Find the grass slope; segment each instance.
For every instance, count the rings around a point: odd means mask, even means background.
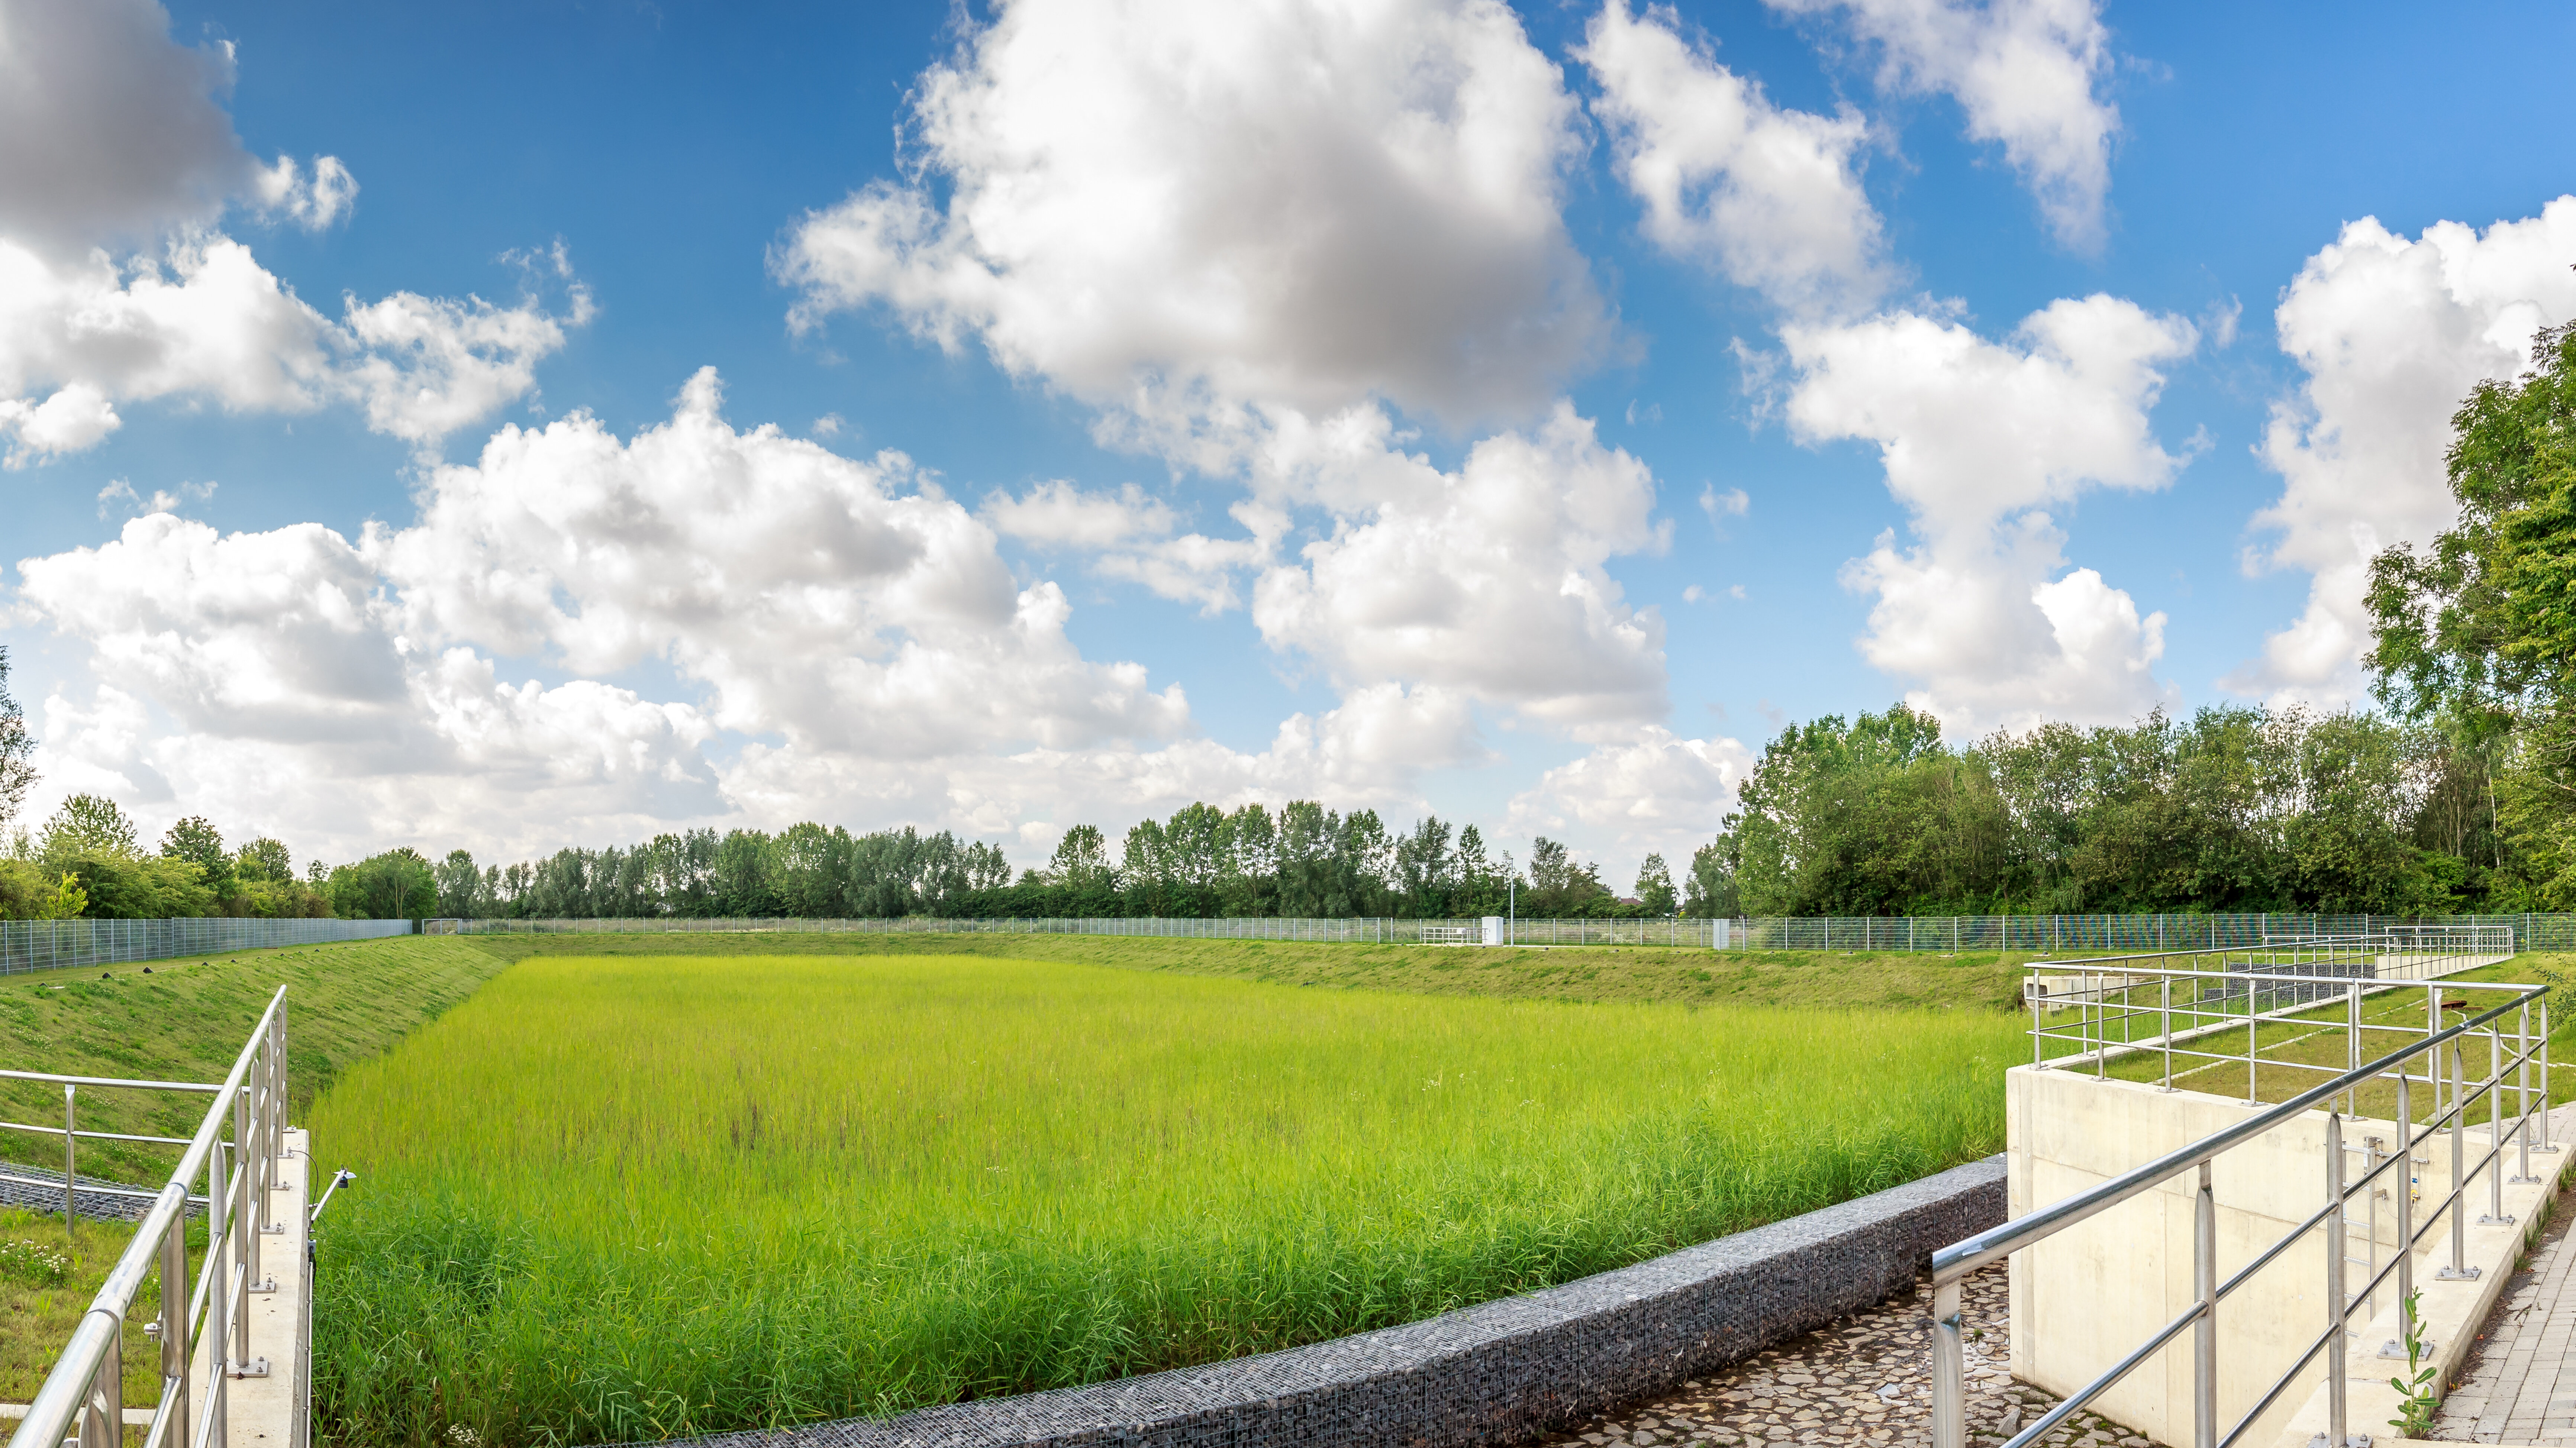
[[[300,1122],[310,1101],[354,1062],[376,1055],[463,999],[508,963],[457,940],[413,938],[194,956],[176,961],[0,977],[0,1066],[68,1074],[211,1082],[223,1080],[277,985],[289,985],[291,1119]],[[0,1399],[23,1402],[32,1394],[132,1232],[123,1224],[82,1222],[68,1243],[63,1220],[0,1208],[0,1240],[28,1242],[73,1258],[58,1281],[0,1260]],[[208,1103],[204,1096],[83,1087],[77,1101],[81,1129],[186,1137],[197,1129]],[[84,1141],[78,1158],[81,1173],[153,1187],[166,1180],[178,1149]],[[0,1120],[59,1126],[64,1108],[60,1086],[0,1079]],[[61,1138],[0,1130],[0,1170],[38,1176],[62,1170]],[[126,1343],[128,1404],[157,1401],[157,1349],[141,1334],[139,1314]]]
[[[1725,952],[1657,947],[1493,948],[969,933],[862,935],[746,932],[732,934],[467,936],[477,946],[514,960],[532,955],[953,955],[1061,961],[1315,987],[1568,1000],[1779,1006],[1826,1009],[1951,1008],[2019,1009],[2024,953],[1971,952],[1950,956],[1929,953]]]
[[[335,1441],[429,1445],[462,1426],[489,1445],[616,1442],[802,1421],[1089,1381],[1314,1341],[1558,1282],[1904,1181],[2001,1147],[2000,1071],[2019,1051],[2018,1017],[1991,1011],[1844,1012],[1463,998],[1465,982],[1641,992],[1666,985],[1602,961],[1502,960],[1478,977],[1466,952],[1263,951],[1255,970],[1447,985],[1450,997],[1209,978],[1220,956],[1090,941],[1130,967],[886,951],[707,957],[630,950],[606,959],[538,951],[390,1055],[354,1068],[314,1111],[316,1139],[347,1147],[370,1189],[326,1225],[315,1358],[317,1414]]]

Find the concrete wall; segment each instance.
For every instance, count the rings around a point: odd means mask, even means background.
[[[2015,1256],[2010,1269],[2014,1376],[2063,1395],[2083,1386],[2192,1303],[2193,1174],[2187,1173]],[[2010,1214],[2017,1216],[2069,1196],[2243,1120],[2260,1109],[2225,1097],[2022,1066],[2007,1073]],[[2315,1230],[2225,1300],[2220,1309],[2218,1395],[2221,1432],[2234,1423],[2325,1328],[2325,1234]],[[2325,1113],[2317,1110],[2292,1120],[2218,1158],[2212,1167],[2221,1283],[2326,1203]],[[2169,1445],[2191,1442],[2192,1365],[2188,1333],[2095,1402],[2095,1410]],[[2277,1401],[2245,1441],[2270,1442],[2324,1380],[2323,1357]],[[2390,1369],[2370,1357],[2393,1331],[2394,1289],[2378,1294],[2379,1322],[2350,1348],[2353,1378],[2386,1378]],[[2365,1243],[2367,1227],[2351,1229],[2348,1254],[2385,1263],[2397,1240],[2394,1197],[2379,1201],[2376,1254]],[[2420,1203],[2437,1205],[2450,1189],[2448,1150],[2438,1145],[2415,1170]],[[2356,1149],[2368,1135],[2396,1141],[2393,1122],[2349,1118],[2343,1140]],[[2435,1265],[2448,1260],[2448,1231],[2428,1237],[2415,1274],[2427,1286]],[[2471,1256],[2499,1251],[2504,1231],[2470,1234]],[[2472,1168],[2488,1143],[2483,1121],[2469,1129],[2467,1156]],[[2487,1208],[2486,1177],[2473,1178],[2470,1219]],[[2363,1160],[2357,1150],[2347,1157],[2346,1172],[2357,1177]],[[2369,1206],[2356,1198],[2349,1213],[2366,1224]],[[2365,1278],[2358,1261],[2346,1269],[2354,1290]],[[2545,1158],[2553,1175],[2562,1155]]]
[[[1180,1445],[1399,1444],[1422,1448],[1526,1442],[1615,1405],[1668,1391],[1689,1377],[1744,1357],[1907,1289],[1937,1248],[2005,1220],[2005,1162],[1997,1157],[1836,1206],[1553,1289],[1473,1307],[1420,1322],[1282,1352],[1083,1387],[923,1410],[888,1419],[851,1419],[778,1432],[733,1434],[695,1440],[703,1448],[1032,1448],[1038,1445]]]

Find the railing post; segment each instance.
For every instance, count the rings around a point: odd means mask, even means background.
[[[2456,1036],[2451,1043],[2451,1162],[2452,1261],[2437,1274],[2437,1280],[2475,1280],[2480,1269],[2467,1265],[2465,1258],[2465,1131],[2466,1109],[2462,1052]]]
[[[2400,1061],[2397,1074],[2397,1138],[2401,1167],[2395,1192],[2397,1220],[2396,1239],[2396,1296],[2399,1303],[2405,1303],[2413,1294],[2412,1257],[2414,1244],[2413,1207],[2416,1162],[2409,1082],[2405,1062]]]
[[[2540,999],[2541,1014],[2540,1018],[2541,1104],[2541,1141],[2538,1149],[2545,1153],[2554,1153],[2557,1148],[2552,1144],[2550,1136],[2550,1109],[2552,1086],[2550,1071],[2549,1044],[2550,1034],[2548,997],[2544,994]]]
[[[2328,1318],[2327,1345],[2327,1375],[2329,1403],[2329,1446],[2343,1448],[2347,1439],[2347,1410],[2345,1260],[2348,1249],[2344,1200],[2345,1169],[2341,1114],[2329,1111],[2325,1131],[2328,1204],[2326,1305]]]
[[[94,1372],[80,1418],[80,1440],[83,1448],[122,1448],[123,1440],[121,1333],[110,1337],[100,1362]]]
[[[2045,999],[2044,994],[2031,990],[2031,986],[2040,979],[2033,973],[2025,976],[2025,992],[2032,1010],[2033,1064],[2035,1070],[2044,1067],[2044,1031]]]
[[[2527,997],[2518,1010],[2518,1076],[2517,1099],[2519,1117],[2517,1134],[2518,1172],[2514,1179],[2517,1184],[2529,1184],[2539,1180],[2532,1175],[2530,1159],[2532,1141],[2531,1118],[2531,1072],[2530,1005]]]
[[[2490,1182],[2491,1202],[2490,1212],[2481,1218],[2481,1224],[2510,1224],[2515,1219],[2502,1212],[2501,1191],[2505,1176],[2505,1165],[2502,1155],[2502,1104],[2503,1088],[2501,1046],[2501,1027],[2491,1023],[2488,1031],[2491,1048],[2491,1068],[2486,1087],[2490,1097],[2490,1127],[2491,1147],[2488,1173]]]
[[[75,1132],[75,1104],[76,1086],[67,1082],[64,1086],[65,1116],[64,1144],[65,1148],[64,1193],[66,1241],[76,1243],[75,1226],[76,1137]]]
[[[2259,1104],[2259,1081],[2257,1069],[2257,1031],[2258,1011],[2256,978],[2249,958],[2246,979],[2247,1015],[2248,1069],[2249,1087],[2247,1101],[2249,1105]]]
[[[2172,1047],[2173,1043],[2172,1008],[2172,977],[2168,975],[2161,978],[2161,1020],[2163,1063],[2163,1090],[2172,1092]]]
[[[1966,1448],[1964,1362],[1961,1316],[1961,1286],[1957,1280],[1934,1284],[1933,1333],[1934,1448]]]
[[[161,1296],[161,1375],[169,1408],[170,1431],[166,1441],[177,1446],[194,1443],[190,1427],[188,1376],[191,1370],[188,1336],[189,1297],[184,1203],[182,1212],[164,1236],[158,1272]]]
[[[2195,1448],[2216,1448],[2218,1433],[2216,1398],[2216,1373],[2217,1249],[2212,1164],[2205,1160],[2198,1166],[2194,1221],[2194,1294],[2202,1310],[2193,1330],[2193,1411]]]

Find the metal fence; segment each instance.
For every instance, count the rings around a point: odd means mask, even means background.
[[[2484,1223],[2501,1222],[2509,1151],[2516,1184],[2537,1182],[2530,1157],[2560,1149],[2546,1139],[2548,1003],[2547,986],[2426,981],[2423,1026],[2393,1026],[2362,1019],[2364,994],[2412,988],[2334,974],[2276,979],[2345,997],[2346,1067],[2268,1059],[2264,1063],[2326,1078],[2221,1130],[2116,1177],[1938,1251],[1933,1256],[1934,1448],[1968,1448],[1961,1284],[1966,1275],[2168,1182],[2194,1173],[2193,1303],[2093,1380],[2008,1437],[2000,1448],[2030,1448],[2189,1330],[2194,1448],[2233,1448],[2322,1354],[2331,1425],[2322,1443],[2366,1442],[2349,1434],[2347,1352],[2355,1309],[2371,1312],[2384,1285],[2403,1303],[2413,1295],[2416,1249],[2449,1219],[2450,1259],[2438,1276],[2456,1280],[2477,1275],[2464,1256],[2467,1215],[2478,1176],[2487,1177]],[[2324,1235],[2321,1330],[2232,1427],[2219,1419],[2216,1384],[2222,1356],[2220,1303],[2313,1231]],[[2327,1186],[2319,1209],[2221,1283],[2213,1179],[2215,1159],[2322,1107]],[[2133,980],[2153,980],[2159,997],[2242,994],[2242,973],[2124,967]],[[2378,1124],[2357,1117],[2358,1092],[2383,1080],[2395,1084],[2394,1150],[2378,1139],[2347,1145],[2345,1126]],[[2410,1163],[2429,1163],[2442,1144],[2449,1148],[2449,1191],[2417,1212]],[[2195,1033],[2172,1025],[2168,1008],[2164,1035],[2086,1053],[2098,1073],[2103,1057],[2126,1050],[2165,1049]],[[2376,1199],[2383,1194],[2395,1201],[2395,1241],[2385,1263],[2378,1260]],[[2470,1162],[2469,1128],[2483,1097],[2487,1118],[2483,1155]],[[2347,1230],[2359,1225],[2371,1234],[2368,1258],[2351,1258]],[[2367,1223],[2351,1218],[2356,1197],[2370,1206]],[[2418,1121],[2416,1091],[2429,1092],[2429,1111]],[[2487,1060],[2482,1077],[2466,1068],[2481,1053]],[[2357,1285],[2346,1273],[2357,1262],[2365,1268]],[[2365,1157],[2357,1176],[2345,1158]]]
[[[232,1443],[230,1380],[240,1376],[293,1375],[295,1433],[281,1448],[303,1448],[306,1438],[303,1398],[310,1384],[306,1364],[253,1360],[250,1351],[251,1297],[276,1289],[260,1262],[268,1235],[280,1231],[274,1194],[285,1147],[287,1032],[285,988],[280,986],[222,1084],[36,1076],[103,1087],[202,1094],[211,1100],[166,1184],[156,1192],[132,1194],[149,1200],[141,1223],[81,1319],[10,1440],[10,1448],[114,1448],[127,1441],[122,1395],[125,1331],[147,1277],[157,1276],[159,1301],[148,1349],[158,1361],[159,1392],[141,1439],[144,1448],[225,1448]],[[192,1263],[185,1225],[191,1204],[209,1211],[207,1242]]]
[[[1674,946],[1708,949],[1958,952],[2170,951],[2251,948],[2292,936],[2370,936],[2408,928],[2506,927],[2517,949],[2576,950],[2576,914],[2399,917],[2275,914],[1761,918],[1726,920],[1679,918],[1504,919],[1500,944]],[[428,933],[503,934],[732,933],[751,931],[878,934],[981,933],[1385,943],[1446,943],[1487,939],[1483,918],[1421,919],[1386,918],[1196,917],[995,919],[913,916],[884,919],[700,918],[663,916],[573,919],[431,920],[423,926]]]
[[[575,919],[430,920],[422,928],[428,934],[630,934],[779,932],[795,933],[906,934],[932,933],[1051,934],[1161,938],[1427,944],[1479,943],[1489,939],[1484,918],[1114,917],[1015,919],[915,916],[874,919],[700,918],[667,916]],[[1629,945],[1725,947],[1736,922],[1668,917],[1540,920],[1504,920],[1493,942],[1525,945]]]
[[[160,959],[190,954],[371,939],[412,933],[413,923],[407,920],[353,920],[301,918],[176,918],[149,920],[0,921],[0,974]]]

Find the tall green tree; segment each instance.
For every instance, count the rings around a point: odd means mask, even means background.
[[[2538,332],[2530,369],[2515,380],[2481,382],[2455,414],[2445,476],[2458,508],[2458,520],[2422,551],[2401,542],[2374,558],[2369,596],[2375,641],[2368,659],[2380,699],[2414,719],[2439,718],[2454,739],[2474,746],[2509,735],[2509,756],[2496,782],[2497,824],[2517,859],[2499,861],[2526,904],[2555,910],[2576,906],[2576,326]]]
[[[437,910],[438,894],[432,865],[420,853],[409,848],[398,848],[331,871],[325,886],[334,914],[348,919],[426,919]]]
[[[189,861],[198,866],[202,880],[218,901],[231,897],[238,889],[234,858],[227,852],[224,840],[212,823],[199,815],[180,819],[165,834],[160,847],[162,857]]]
[[[133,858],[138,852],[136,826],[110,798],[82,792],[67,799],[45,825],[40,844],[40,854],[49,861],[86,857]]]
[[[10,666],[7,646],[0,644],[0,832],[5,832],[13,823],[37,777],[32,758],[35,741],[26,724],[23,711],[8,689]]]

